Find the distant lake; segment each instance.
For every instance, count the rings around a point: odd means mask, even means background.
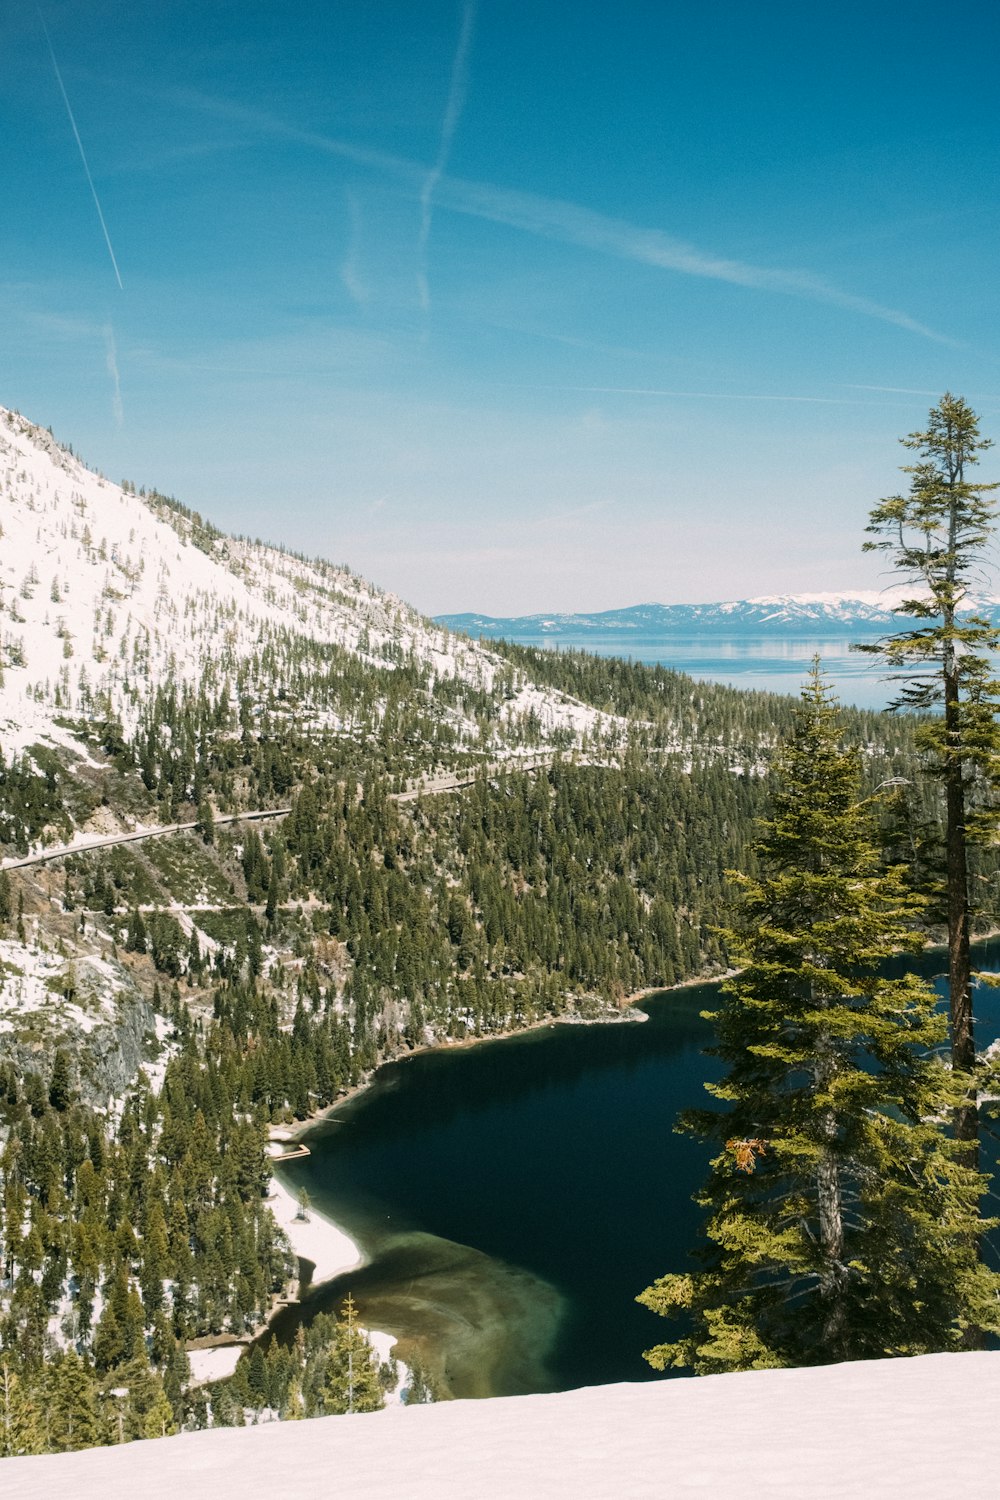
[[[797,694],[815,655],[819,654],[825,674],[843,704],[869,709],[885,709],[890,696],[877,664],[869,656],[848,651],[852,637],[727,636],[715,632],[696,636],[645,634],[640,630],[584,631],[548,636],[539,632],[509,635],[519,643],[555,650],[582,650],[601,656],[622,656],[642,663],[659,664],[688,674],[697,680],[721,683],[744,689]]]
[[[401,1357],[413,1353],[443,1371],[454,1395],[469,1396],[566,1389],[582,1385],[659,1378],[641,1358],[641,1350],[669,1336],[669,1324],[635,1304],[635,1295],[661,1273],[690,1267],[703,1216],[690,1198],[707,1175],[709,1148],[674,1131],[678,1110],[707,1103],[703,1082],[717,1075],[718,1062],[704,1054],[713,1030],[699,1013],[719,1000],[716,984],[666,991],[642,1003],[650,1018],[644,1024],[558,1025],[468,1048],[438,1049],[383,1067],[371,1086],[308,1135],[313,1155],[282,1167],[282,1178],[351,1232],[370,1257],[370,1265],[319,1289],[303,1315],[339,1306],[350,1290],[366,1323],[402,1335]],[[979,1046],[1000,1034],[1000,989],[979,988],[976,999]],[[1000,940],[978,945],[975,961],[980,969],[1000,969]],[[935,950],[911,964],[927,976],[941,974],[947,955]],[[289,1338],[303,1312],[290,1308],[277,1335]]]

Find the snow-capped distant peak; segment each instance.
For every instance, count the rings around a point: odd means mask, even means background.
[[[892,625],[905,601],[921,596],[922,590],[913,585],[892,585],[878,590],[831,591],[757,595],[749,598],[690,604],[646,604],[583,614],[553,613],[504,618],[475,615],[438,615],[438,623],[475,634],[527,640],[563,635],[579,638],[589,633],[644,633],[648,638],[695,633],[784,633],[831,629],[839,634]],[[986,594],[968,595],[962,608],[995,617],[1000,615],[1000,597]]]
[[[744,601],[732,601],[732,608],[740,604],[777,606],[809,606],[816,605],[828,608],[840,608],[858,605],[879,609],[894,609],[904,598],[912,596],[912,592],[897,586],[879,590],[858,590],[850,592],[822,591],[754,596]]]

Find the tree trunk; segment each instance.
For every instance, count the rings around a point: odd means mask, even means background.
[[[844,1247],[843,1208],[840,1166],[832,1148],[837,1136],[837,1119],[834,1109],[828,1108],[821,1114],[820,1125],[822,1137],[826,1143],[817,1167],[817,1200],[819,1239],[822,1255],[820,1278],[820,1292],[826,1307],[823,1332],[824,1343],[832,1354],[840,1340],[844,1323],[843,1285],[844,1273],[843,1259]],[[815,1083],[818,1092],[826,1091],[831,1085],[836,1069],[836,1060],[830,1036],[821,1032],[817,1037]]]
[[[843,1297],[843,1252],[844,1246],[842,1200],[839,1167],[832,1153],[824,1152],[817,1170],[817,1183],[820,1242],[823,1256],[823,1265],[820,1276],[820,1292],[826,1307],[823,1329],[823,1341],[829,1355],[835,1356],[843,1331],[845,1316]]]
[[[955,1112],[955,1139],[968,1144],[962,1157],[970,1167],[978,1168],[979,1126],[975,1081],[975,1051],[972,994],[966,827],[965,822],[965,792],[959,747],[960,740],[957,674],[945,673],[946,783],[947,822],[946,854],[949,954],[949,984],[952,1062],[955,1073],[968,1075],[968,1095]]]

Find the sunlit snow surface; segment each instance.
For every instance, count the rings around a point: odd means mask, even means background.
[[[271,1179],[268,1202],[276,1220],[287,1236],[296,1255],[312,1264],[311,1280],[315,1283],[326,1281],[360,1264],[361,1258],[357,1245],[347,1234],[323,1215],[310,1207],[303,1218],[297,1198],[281,1180],[275,1177]]]
[[[0,1492],[22,1500],[48,1500],[60,1494],[79,1500],[106,1500],[109,1495],[215,1500],[226,1494],[245,1500],[331,1500],[613,1500],[944,1500],[994,1500],[998,1493],[995,1428],[1000,1411],[1000,1354],[973,1353],[820,1368],[588,1388],[568,1393],[384,1410],[380,1413],[201,1433],[61,1456],[0,1460]]]
[[[257,675],[279,681],[295,641],[334,643],[373,665],[387,666],[413,657],[439,677],[454,677],[488,693],[509,669],[491,650],[432,625],[399,599],[376,589],[343,567],[297,558],[268,545],[210,534],[156,500],[147,501],[87,469],[44,430],[0,407],[0,645],[4,667],[0,684],[0,735],[6,755],[40,739],[67,740],[58,718],[106,714],[108,704],[130,728],[140,704],[156,686],[170,681],[204,685],[208,692],[231,690],[239,664],[250,665],[249,692]],[[577,737],[603,718],[596,710],[545,689],[535,689],[515,672],[514,694],[503,709],[512,720],[535,709],[544,735],[561,730]],[[349,732],[352,726],[321,710],[315,720],[332,731]],[[473,737],[478,726],[443,708]],[[252,664],[265,647],[270,653],[267,671]]]

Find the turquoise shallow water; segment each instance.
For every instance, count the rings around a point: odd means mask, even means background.
[[[656,1377],[641,1358],[641,1349],[663,1338],[667,1325],[634,1303],[636,1293],[666,1270],[682,1269],[699,1235],[700,1213],[690,1199],[707,1170],[707,1148],[673,1131],[678,1110],[704,1100],[702,1085],[718,1066],[703,1053],[712,1033],[698,1012],[716,999],[716,986],[704,985],[664,993],[643,1004],[650,1017],[644,1024],[557,1026],[474,1047],[425,1053],[382,1069],[374,1085],[309,1136],[313,1155],[289,1168],[285,1176],[359,1239],[372,1264],[318,1292],[313,1308],[336,1305],[352,1289],[370,1323],[412,1336],[436,1353],[456,1394],[502,1394]],[[983,988],[978,1005],[980,1043],[1000,1034],[1000,992]],[[1000,968],[1000,943],[991,943],[976,958],[981,967]],[[942,953],[921,960],[926,973],[941,969]]]

